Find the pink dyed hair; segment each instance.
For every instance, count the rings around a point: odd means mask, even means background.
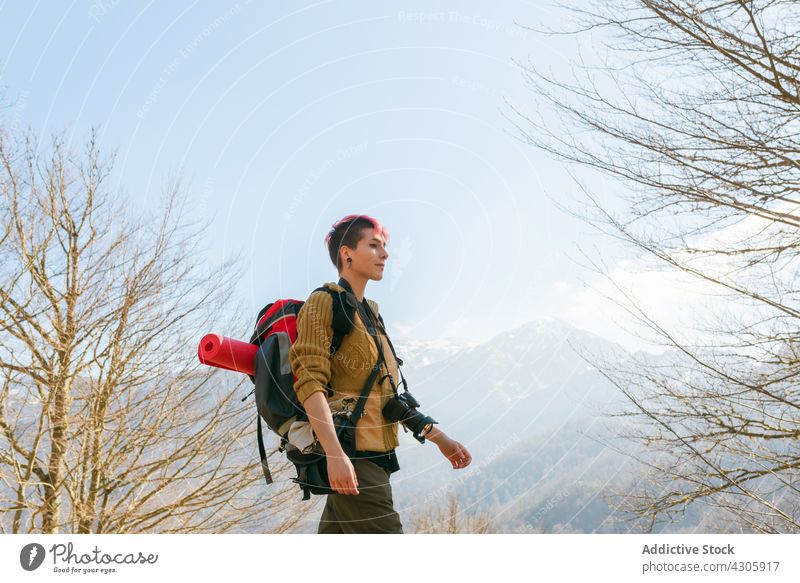
[[[339,272],[341,272],[339,251],[342,245],[344,245],[350,248],[354,248],[361,236],[361,229],[373,227],[375,236],[383,238],[385,244],[389,243],[389,235],[388,231],[382,223],[376,219],[367,215],[352,214],[346,216],[333,224],[331,229],[325,237],[324,241],[332,262]],[[355,223],[356,228],[352,228]]]
[[[333,224],[331,229],[325,237],[324,241],[326,248],[328,248],[330,240],[337,228],[338,228],[345,223],[351,222],[357,219],[363,219],[370,222],[372,225],[376,236],[382,237],[387,245],[389,241],[389,233],[385,226],[379,220],[367,215],[349,214]]]

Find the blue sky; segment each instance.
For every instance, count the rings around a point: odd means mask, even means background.
[[[117,155],[110,189],[139,209],[157,201],[169,176],[179,170],[186,181],[193,214],[210,220],[208,264],[240,252],[249,269],[239,288],[242,300],[254,310],[277,297],[305,298],[314,287],[337,278],[321,241],[333,222],[347,213],[362,212],[382,219],[391,233],[389,262],[383,282],[371,282],[367,289],[398,338],[424,339],[451,336],[480,340],[538,317],[555,316],[635,348],[642,344],[618,331],[602,313],[600,296],[585,287],[594,277],[577,263],[576,243],[597,248],[615,265],[622,252],[582,223],[558,210],[546,196],[567,200],[577,191],[562,165],[514,138],[506,99],[521,109],[536,107],[514,59],[567,67],[573,49],[569,39],[545,39],[517,24],[532,26],[560,21],[566,15],[542,2],[437,2],[405,2],[133,3],[98,0],[93,2],[0,4],[0,83],[11,106],[1,113],[6,128],[20,130],[29,124],[42,135],[65,131],[70,144],[79,149],[91,127],[99,127],[102,148]]]

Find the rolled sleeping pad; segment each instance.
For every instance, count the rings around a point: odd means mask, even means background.
[[[201,363],[207,365],[251,375],[255,375],[254,362],[258,347],[249,343],[229,338],[216,334],[208,334],[201,339],[198,349],[198,357]]]

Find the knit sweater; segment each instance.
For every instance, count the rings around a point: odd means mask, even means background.
[[[378,357],[377,347],[356,309],[354,327],[344,338],[338,351],[332,355],[328,352],[332,342],[333,299],[328,292],[316,291],[311,294],[298,313],[297,322],[297,337],[290,350],[290,363],[296,379],[294,387],[299,401],[302,405],[309,396],[318,391],[327,392],[326,384],[334,391],[327,399],[332,412],[352,411]],[[382,414],[382,409],[393,394],[390,382],[386,377],[387,367],[396,385],[399,381],[396,361],[385,336],[378,327],[379,338],[382,344],[385,361],[371,390],[364,407],[364,414],[356,425],[356,450],[382,452],[389,451],[398,446],[398,423],[387,420]],[[333,290],[341,292],[344,288],[335,283],[330,282],[323,285]],[[378,304],[371,300],[366,300],[376,316],[379,312]]]

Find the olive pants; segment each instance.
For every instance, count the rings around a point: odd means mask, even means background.
[[[370,534],[374,533],[403,534],[402,525],[398,514],[393,507],[392,491],[389,478],[390,474],[387,470],[366,459],[351,459],[358,481],[359,495],[329,494],[321,517],[318,530],[318,534]]]

